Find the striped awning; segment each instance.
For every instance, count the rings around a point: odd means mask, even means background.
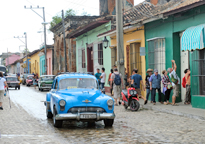
[[[205,29],[205,24],[202,24],[197,26],[191,27],[186,30],[185,31],[182,36],[181,43],[181,50],[184,51],[188,51],[186,50],[190,51],[198,49],[203,49],[205,46],[205,32],[204,27]]]

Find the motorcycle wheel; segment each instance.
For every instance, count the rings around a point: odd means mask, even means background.
[[[138,101],[136,100],[132,100],[130,104],[130,109],[133,111],[137,111],[139,109],[140,105]]]

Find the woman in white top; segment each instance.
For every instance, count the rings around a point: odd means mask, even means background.
[[[3,78],[3,74],[4,73],[0,72],[0,110],[3,110],[2,103],[3,105],[3,99],[5,91],[4,86],[8,87],[7,82],[6,84],[6,80],[7,79]]]

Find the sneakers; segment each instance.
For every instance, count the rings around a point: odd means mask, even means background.
[[[144,103],[145,106],[147,104],[147,100],[145,100]]]
[[[0,110],[3,110],[3,107],[0,107]]]

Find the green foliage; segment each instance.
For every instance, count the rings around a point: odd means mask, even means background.
[[[24,54],[26,54],[26,47],[23,51]],[[27,47],[27,53],[30,53],[29,49]]]
[[[53,17],[52,16],[52,20],[50,24],[50,29],[62,21],[62,16],[61,15],[57,15]],[[65,17],[70,16],[75,16],[76,14],[76,12],[72,9],[68,9],[67,11],[66,9],[65,15],[64,13]]]

